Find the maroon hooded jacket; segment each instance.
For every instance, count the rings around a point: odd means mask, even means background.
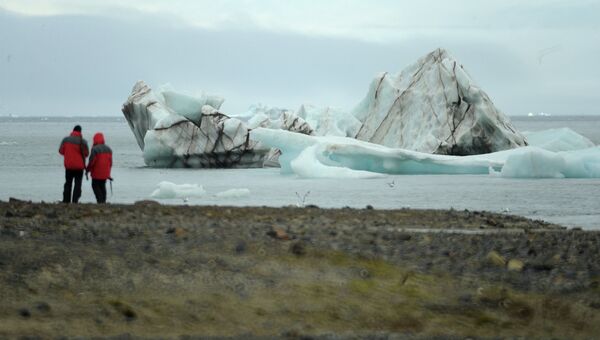
[[[111,178],[112,156],[112,151],[105,143],[104,137],[102,133],[96,133],[93,138],[93,146],[91,152],[87,169],[88,172],[91,172],[92,179],[101,180],[105,180]]]
[[[77,131],[72,131],[70,136],[66,137],[63,139],[59,148],[59,153],[64,156],[64,165],[67,170],[85,170],[85,158],[88,156],[89,152],[87,141],[83,139],[81,133]]]

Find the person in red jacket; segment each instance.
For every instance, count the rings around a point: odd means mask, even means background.
[[[112,158],[112,149],[105,144],[103,133],[96,133],[93,138],[93,145],[89,159],[89,163],[85,173],[91,172],[92,182],[92,188],[97,201],[97,203],[106,203],[106,180],[108,179],[112,180],[111,176]]]
[[[63,195],[63,203],[78,203],[78,201],[81,196],[81,186],[83,174],[85,167],[85,160],[89,153],[87,141],[82,137],[80,125],[76,125],[70,135],[64,138],[61,143],[59,149],[59,153],[64,156],[65,176],[66,182],[65,180]],[[73,179],[75,183],[72,194],[71,193]]]

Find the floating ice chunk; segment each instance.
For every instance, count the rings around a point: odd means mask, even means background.
[[[524,132],[523,134],[525,135],[530,146],[536,146],[547,150],[556,152],[561,151],[568,151],[586,149],[594,146],[594,144],[587,138],[568,128],[559,128],[557,129],[551,129],[533,132]]]
[[[141,80],[135,85],[122,110],[143,152],[144,162],[150,167],[188,167],[201,168],[228,167],[262,167],[266,156],[270,153],[270,148],[263,148],[255,142],[248,139],[248,129],[244,122],[237,119],[233,119],[218,111],[224,99],[216,96],[203,95],[197,98],[175,92],[170,86],[164,86],[158,91],[154,91]]]
[[[600,178],[600,147],[594,147],[586,149],[565,152],[558,152],[565,159],[565,167],[562,172],[567,178]]]
[[[374,178],[378,178],[383,176],[382,174],[360,170],[354,170],[346,167],[332,166],[325,165],[323,161],[319,160],[318,158],[321,153],[319,149],[319,145],[313,145],[305,149],[295,158],[290,162],[290,166],[294,173],[303,178]]]
[[[280,149],[282,153],[279,159],[281,165],[282,173],[296,173],[291,163],[311,146],[320,145],[316,148],[310,148],[308,152],[315,153],[314,160],[324,165],[372,172],[392,174],[487,174],[490,164],[497,167],[497,157],[487,157],[479,158],[474,156],[462,157],[429,154],[401,149],[394,149],[345,137],[320,137],[293,134],[280,130],[256,129],[251,132],[252,138],[265,144]],[[305,177],[323,177],[318,172],[317,166],[309,167],[305,166],[301,175]],[[307,173],[311,169],[316,172],[312,174]],[[308,159],[307,155],[303,154],[304,159]]]
[[[17,142],[11,141],[0,141],[0,146],[10,146],[17,145]]]
[[[600,147],[564,152],[554,152],[535,147],[526,147],[486,154],[467,156],[452,156],[431,154],[401,149],[396,149],[343,137],[320,137],[295,134],[284,131],[258,128],[251,132],[252,138],[265,144],[280,149],[282,153],[279,159],[283,173],[295,173],[302,177],[355,177],[363,178],[371,175],[353,171],[366,171],[371,173],[392,174],[489,174],[495,176],[515,178],[559,178],[563,177],[596,178],[600,177]]]
[[[158,184],[156,189],[152,192],[151,197],[159,199],[174,199],[178,198],[185,199],[195,197],[200,197],[205,196],[206,192],[203,187],[197,184],[180,184],[180,185],[167,181],[163,181]]]
[[[217,193],[215,196],[219,198],[238,198],[250,196],[250,190],[246,188],[241,188],[237,189],[231,189],[221,192]]]
[[[561,178],[565,177],[562,172],[566,165],[563,157],[557,153],[534,147],[528,147],[521,150],[516,150],[508,155],[501,171],[501,177],[518,178]]]
[[[265,163],[276,164],[278,153],[250,139],[249,130],[254,126],[260,126],[308,134],[312,133],[311,127],[301,118],[288,111],[275,108],[266,110],[266,107],[256,108],[265,111],[266,119],[258,120],[259,117],[251,121],[253,125],[249,127],[244,120],[229,117],[218,110],[224,99],[220,97],[202,94],[199,98],[175,92],[170,85],[163,86],[158,91],[154,91],[140,80],[135,85],[122,110],[143,152],[144,161],[148,166],[155,167],[227,168],[243,168],[262,167]]]

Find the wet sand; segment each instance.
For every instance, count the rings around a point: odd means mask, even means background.
[[[191,336],[362,338],[366,337],[429,338],[434,336],[591,338],[600,333],[600,232],[568,230],[556,225],[514,216],[472,211],[341,209],[299,208],[242,208],[207,206],[163,206],[151,201],[130,205],[61,205],[14,201],[0,204],[0,337],[132,337],[173,338]]]

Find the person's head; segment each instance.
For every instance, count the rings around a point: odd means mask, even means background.
[[[104,136],[103,134],[99,132],[94,135],[93,140],[94,145],[100,144],[104,144],[105,142]]]
[[[76,125],[73,129],[73,131],[80,132],[82,131],[82,129],[80,125]]]

